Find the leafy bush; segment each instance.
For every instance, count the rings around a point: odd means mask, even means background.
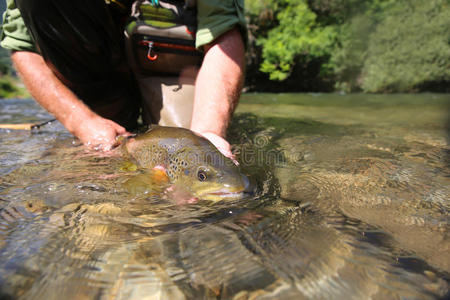
[[[1,76],[0,79],[0,99],[3,98],[25,98],[30,97],[30,96],[27,91],[23,88],[18,86],[19,82],[18,79],[10,76]]]
[[[255,70],[257,65],[274,82],[280,81],[279,86],[291,87],[296,85],[304,91],[310,91],[316,89],[310,85],[318,78],[323,82],[334,81],[336,90],[375,92],[413,91],[432,86],[448,86],[450,82],[450,7],[449,0],[300,0],[262,1],[246,0],[251,40],[249,55],[251,65],[247,68],[254,83],[261,78]],[[264,81],[263,86],[269,86]]]
[[[335,35],[335,29],[331,26],[318,26],[316,19],[316,14],[309,8],[306,0],[286,0],[277,2],[279,10],[276,17],[279,25],[269,31],[266,37],[260,39],[257,44],[262,46],[262,55],[263,61],[261,65],[261,70],[270,74],[270,79],[275,80],[284,80],[289,76],[295,64],[309,60],[329,56],[333,46]]]
[[[13,76],[13,72],[12,65],[8,51],[0,47],[0,98],[8,98],[19,97],[17,98],[29,97],[29,95],[25,89],[18,86],[20,82],[19,79]]]
[[[12,70],[12,64],[10,58],[9,53],[7,50],[0,47],[0,74],[11,74]]]
[[[390,10],[371,36],[368,47],[367,58],[362,69],[362,81],[361,86],[364,91],[370,92],[393,91],[397,92],[410,91],[428,82],[450,82],[450,6],[448,0],[412,0],[403,1]]]

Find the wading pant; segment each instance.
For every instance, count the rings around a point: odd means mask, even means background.
[[[131,51],[127,50],[129,46],[123,28],[127,16],[113,9],[102,0],[81,0],[71,1],[49,0],[16,0],[16,3],[41,55],[47,64],[59,79],[93,110],[102,116],[118,123],[130,130],[136,127],[141,109],[143,122],[172,126],[189,127],[192,113],[194,83],[197,70],[187,70],[179,76],[144,76],[134,72],[137,68],[133,67],[134,59]]]

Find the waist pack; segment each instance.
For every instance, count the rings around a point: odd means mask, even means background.
[[[193,66],[200,66],[203,56],[202,52],[198,51],[195,47],[195,37],[197,22],[195,1],[172,1],[142,0],[133,2],[131,9],[131,20],[126,24],[125,32],[131,44],[131,55],[139,72],[143,74],[160,74],[177,75],[185,68]]]

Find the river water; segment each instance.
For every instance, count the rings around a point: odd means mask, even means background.
[[[127,173],[121,169],[122,159],[86,150],[57,121],[33,132],[0,130],[0,297],[16,299],[219,299],[443,299],[449,297],[450,263],[449,215],[450,207],[450,164],[449,129],[450,94],[392,95],[285,94],[244,94],[228,133],[241,167],[254,186],[254,193],[242,199],[226,202],[180,205],[155,193],[143,193],[140,186],[127,187]],[[0,100],[0,123],[42,122],[52,117],[29,100]]]

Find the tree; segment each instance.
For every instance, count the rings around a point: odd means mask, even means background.
[[[448,88],[450,81],[450,5],[448,0],[410,0],[399,3],[389,11],[371,36],[367,52],[367,58],[361,71],[362,81],[361,86],[364,91],[371,92],[379,92],[383,91],[400,92],[411,91],[425,86],[431,82],[440,82]]]
[[[262,59],[261,70],[269,74],[271,80],[283,80],[288,77],[296,64],[329,56],[335,41],[336,32],[334,26],[321,26],[316,21],[317,16],[309,7],[306,0],[285,0],[283,1],[278,1],[278,12],[276,16],[279,25],[273,28],[268,32],[267,37],[262,38],[256,43],[262,47]],[[326,65],[323,71],[327,72]]]

